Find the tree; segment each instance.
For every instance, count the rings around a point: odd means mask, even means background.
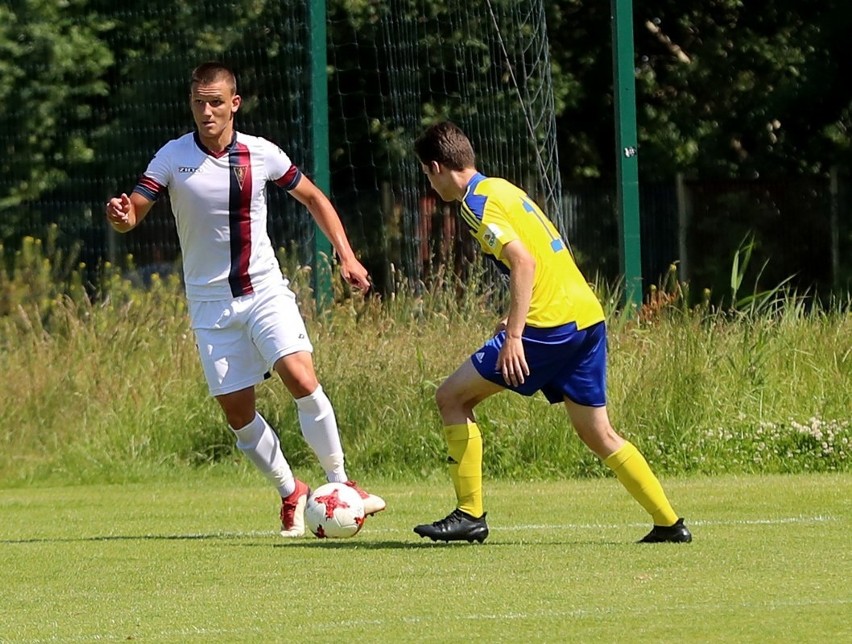
[[[61,3],[44,0],[19,0],[0,6],[0,92],[5,99],[0,110],[0,172],[0,239],[19,233],[28,215],[27,204],[68,181],[72,175],[79,176],[79,168],[92,160],[91,132],[98,127],[99,112],[109,88],[102,75],[112,62],[112,55],[99,36],[108,25],[107,21],[90,19],[85,0]]]
[[[834,0],[818,3],[804,3],[788,0],[744,4],[737,0],[717,0],[690,7],[667,0],[638,5],[636,19],[637,45],[637,78],[643,160],[647,175],[663,177],[682,169],[705,176],[742,177],[825,174],[832,165],[850,160],[849,126],[852,91],[842,79],[850,75],[852,11],[847,3]]]

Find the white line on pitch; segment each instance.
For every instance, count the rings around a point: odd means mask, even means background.
[[[738,520],[688,520],[688,526],[733,525],[773,525],[819,523],[834,521],[834,517],[820,515],[812,517],[793,517],[762,519]],[[503,531],[564,529],[616,529],[624,527],[636,527],[647,526],[647,523],[632,523],[626,524],[539,524],[508,526],[493,526],[492,530]]]
[[[630,528],[647,526],[647,523],[632,522],[623,524],[589,523],[542,524],[508,525],[490,525],[492,532],[507,532],[553,530],[590,530]],[[802,517],[762,518],[738,520],[691,520],[687,523],[691,526],[761,525],[813,524],[837,521],[836,517],[821,515],[808,517]],[[170,538],[185,539],[217,538],[237,538],[266,537],[277,535],[277,531],[223,531],[219,532],[177,535]],[[390,534],[408,530],[408,528],[386,528],[368,524],[366,531],[373,534]]]
[[[624,524],[588,523],[544,524],[508,525],[491,524],[490,529],[494,532],[549,530],[589,530],[631,528],[648,526],[647,522],[633,522]],[[759,525],[812,524],[836,521],[835,517],[820,515],[809,517],[801,517],[764,518],[741,520],[692,520],[687,523],[692,526]],[[368,525],[367,529],[371,532],[387,533],[398,532],[399,528],[374,528]]]

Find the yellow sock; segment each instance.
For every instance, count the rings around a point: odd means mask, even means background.
[[[483,515],[482,482],[482,440],[480,430],[474,422],[465,424],[445,426],[444,430],[448,446],[448,455],[449,472],[453,482],[458,502],[458,508],[474,517],[478,518]]]
[[[614,471],[619,481],[652,517],[655,525],[672,526],[678,519],[664,492],[660,483],[651,470],[646,460],[633,444],[626,442],[623,446],[606,458],[603,463]]]

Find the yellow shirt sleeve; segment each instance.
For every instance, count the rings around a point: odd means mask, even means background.
[[[574,322],[582,329],[604,319],[602,307],[574,262],[569,249],[551,221],[523,190],[505,180],[477,175],[472,181],[461,205],[461,216],[485,253],[494,257],[503,272],[509,272],[511,267],[503,258],[503,248],[512,241],[519,240],[537,263],[527,324],[538,328],[551,328]]]

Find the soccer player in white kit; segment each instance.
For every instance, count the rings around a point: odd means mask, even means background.
[[[304,509],[310,488],[295,478],[282,451],[277,434],[256,409],[255,388],[273,368],[295,399],[302,435],[314,451],[330,482],[343,482],[355,488],[364,499],[366,514],[376,514],[387,505],[380,497],[366,492],[348,478],[333,407],[318,381],[312,361],[312,347],[294,296],[283,276],[267,232],[266,186],[270,181],[286,190],[306,207],[336,250],[343,278],[355,288],[365,291],[370,287],[367,270],[355,257],[337,212],[322,191],[303,175],[280,148],[267,140],[235,131],[234,117],[241,105],[234,73],[223,64],[208,61],[192,71],[190,99],[196,130],[166,144],[157,152],[131,194],[110,199],[106,207],[107,219],[116,231],[124,233],[139,225],[160,195],[168,190],[183,256],[184,281],[192,326],[210,393],[220,404],[240,449],[276,488],[282,498],[280,535],[293,538],[304,534]]]

